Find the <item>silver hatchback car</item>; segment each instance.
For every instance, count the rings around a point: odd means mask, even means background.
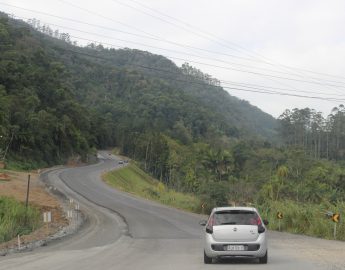
[[[263,221],[258,213],[257,209],[250,207],[219,207],[213,209],[208,220],[202,221],[201,220],[200,225],[205,226],[204,251],[204,263],[208,264],[212,263],[212,259],[226,257],[239,257],[258,258],[260,263],[266,264],[268,260],[267,239],[266,229],[267,221]]]

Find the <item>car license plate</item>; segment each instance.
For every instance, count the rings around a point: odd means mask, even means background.
[[[243,251],[245,250],[243,245],[228,245],[227,248],[228,251]]]

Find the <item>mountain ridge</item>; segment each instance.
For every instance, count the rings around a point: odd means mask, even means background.
[[[85,47],[79,47],[35,30],[25,22],[8,18],[5,14],[1,14],[0,34],[3,41],[0,51],[0,88],[3,94],[4,111],[1,122],[3,138],[13,137],[11,144],[12,152],[26,154],[40,152],[39,156],[49,161],[76,153],[84,153],[93,147],[103,147],[121,144],[126,132],[144,132],[148,130],[165,133],[175,139],[186,143],[191,141],[208,140],[217,137],[226,136],[234,139],[275,140],[277,122],[273,117],[245,101],[232,96],[217,84],[217,80],[186,64],[184,70],[165,57],[134,49],[107,49],[100,45],[90,44]],[[24,134],[32,134],[40,126],[47,134],[37,135],[50,137],[45,149],[38,143],[38,138],[34,139]],[[97,126],[100,130],[89,130]],[[52,152],[48,155],[47,148]],[[48,126],[51,121],[55,123]]]

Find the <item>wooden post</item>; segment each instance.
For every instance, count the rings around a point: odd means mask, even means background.
[[[281,230],[281,219],[278,219],[279,229],[279,233]]]
[[[28,176],[27,188],[26,201],[26,205],[25,203],[27,209],[28,206],[29,194],[30,184],[30,180],[31,176],[29,173]]]

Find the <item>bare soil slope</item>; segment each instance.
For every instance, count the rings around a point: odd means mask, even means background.
[[[30,172],[31,177],[30,182],[29,204],[38,208],[42,214],[42,225],[40,228],[28,235],[21,236],[21,243],[23,244],[37,240],[43,239],[57,231],[68,224],[68,222],[57,198],[56,198],[47,191],[44,186],[39,180],[39,176],[37,172]],[[0,180],[0,196],[10,196],[20,201],[25,202],[26,197],[28,173],[9,171],[4,171],[0,173],[4,176]],[[48,226],[43,224],[43,212],[45,212],[49,210],[52,214],[52,221]],[[17,245],[17,238],[5,243],[0,243],[0,249],[13,247]]]

